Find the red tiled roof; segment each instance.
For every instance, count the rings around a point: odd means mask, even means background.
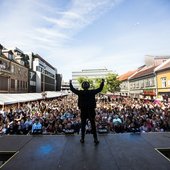
[[[133,79],[141,77],[154,73],[154,69],[158,66],[153,66],[145,69],[143,69],[130,78],[131,79]]]
[[[127,80],[130,76],[134,74],[137,70],[133,70],[135,71],[128,71],[127,73],[120,75],[118,79],[121,81]]]

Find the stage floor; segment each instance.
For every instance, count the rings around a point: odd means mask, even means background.
[[[57,169],[66,170],[133,170],[170,170],[170,161],[157,152],[154,148],[170,148],[170,133],[147,133],[139,135],[137,134],[123,133],[125,134],[113,134],[99,135],[100,144],[96,146],[94,144],[92,135],[86,135],[85,143],[83,144],[79,143],[80,136],[76,135],[70,136],[3,136],[0,137],[0,151],[16,151],[17,153],[8,161],[0,168],[3,170],[59,170]]]

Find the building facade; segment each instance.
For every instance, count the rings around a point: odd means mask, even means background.
[[[27,53],[29,60],[28,59],[29,63],[29,92],[31,93],[35,93],[36,92],[36,88],[37,82],[36,84],[37,76],[36,71],[33,70],[33,63],[34,57],[34,53],[29,53],[28,55]]]
[[[18,63],[15,59],[15,54],[11,51],[13,50],[9,50],[5,49],[1,44],[0,49],[0,87],[0,92],[3,93],[23,93],[28,92],[28,69],[24,64],[26,63]]]
[[[34,53],[26,54],[21,50],[17,47],[13,49],[8,49],[4,48],[0,43],[0,92],[7,93],[17,93],[36,92],[53,91],[60,90],[61,88],[61,83],[62,75],[57,76],[57,69],[55,68],[46,61],[39,55]]]
[[[4,46],[0,45],[0,92],[3,93],[8,93],[10,90],[10,85],[11,87],[9,80],[10,82],[11,70],[11,62],[2,52],[3,47]]]
[[[62,82],[61,90],[64,91],[69,91],[70,89],[70,87],[69,82]]]
[[[125,74],[120,76],[119,78],[122,82],[120,86],[120,94],[125,96],[128,95],[134,98],[141,98],[150,99],[157,98],[158,91],[157,84],[157,79],[155,70],[165,63],[170,57],[168,56],[145,56],[145,65],[142,66],[138,68],[136,72],[133,75],[129,76],[129,72],[128,72]]]
[[[56,91],[61,91],[62,78],[62,74],[56,74]]]
[[[30,66],[32,70],[36,73],[36,92],[52,91],[56,91],[56,79],[57,69],[55,68],[41,57],[41,56],[37,54],[33,54],[31,55],[33,56],[29,55],[30,59]]]
[[[162,100],[166,100],[166,101],[170,102],[170,60],[168,60],[165,62],[156,69],[155,70],[156,74],[157,86],[157,98]]]
[[[112,74],[113,72],[114,71],[110,70],[103,68],[105,69],[85,69],[81,71],[76,71],[72,72],[72,82],[74,87],[76,88],[80,88],[79,84],[77,79],[80,77],[91,78],[89,79],[98,78],[105,78],[108,74]]]
[[[156,76],[154,72],[154,69],[158,66],[151,66],[147,67],[147,66],[145,67],[134,75],[129,79],[130,87],[130,96],[134,98],[145,98],[152,99],[156,97]]]
[[[120,86],[120,95],[123,96],[129,96],[130,90],[129,78],[138,71],[136,70],[132,71],[128,71],[127,73],[123,74],[120,76],[119,77],[119,81],[121,81]]]

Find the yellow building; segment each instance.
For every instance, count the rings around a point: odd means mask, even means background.
[[[155,70],[156,74],[157,86],[157,90],[158,98],[162,98],[163,99],[170,102],[170,59],[166,61],[162,64]]]

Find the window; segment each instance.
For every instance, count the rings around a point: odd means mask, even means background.
[[[14,90],[15,86],[15,80],[13,79],[11,79],[11,88],[13,88]]]
[[[13,55],[12,54],[8,54],[8,59],[13,60]]]
[[[139,82],[138,80],[135,84],[135,88],[138,89],[139,87]]]
[[[6,68],[6,63],[0,60],[0,69],[1,69],[5,70]]]
[[[17,89],[19,89],[19,83],[20,83],[18,79],[17,81]]]
[[[162,77],[164,78],[161,78],[162,86],[163,88],[166,87],[166,77]]]
[[[18,75],[22,74],[21,73],[21,68],[18,68]]]
[[[20,87],[22,90],[22,81],[20,81]]]
[[[8,77],[4,77],[0,76],[0,89],[6,91],[8,91]]]
[[[25,89],[25,81],[23,81],[23,89]]]
[[[42,68],[38,66],[36,66],[36,71],[42,72]]]
[[[149,79],[146,79],[145,82],[145,87],[149,87],[150,86],[150,82]]]
[[[11,65],[11,71],[13,74],[15,70],[14,65]]]
[[[23,74],[25,78],[26,76],[27,78],[27,71],[25,69]]]
[[[130,89],[133,89],[133,85],[134,84],[130,83]]]
[[[140,81],[140,88],[143,88],[144,86],[144,81]]]
[[[155,85],[154,78],[151,78],[150,81],[150,86],[154,86]]]

